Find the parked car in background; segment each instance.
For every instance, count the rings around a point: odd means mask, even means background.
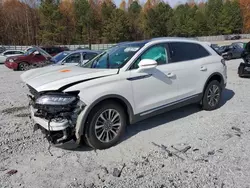
[[[237,35],[233,36],[229,39],[233,40],[237,40],[241,39],[241,36],[240,35]]]
[[[239,46],[241,48],[245,48],[246,42],[233,42],[232,45],[237,46]]]
[[[33,48],[29,50],[22,55],[12,57],[8,57],[5,62],[5,66],[11,69],[16,70],[23,70],[21,71],[27,70],[32,67],[36,67],[43,66],[44,63],[52,58],[52,56],[42,49],[38,47],[33,47]]]
[[[86,47],[77,47],[76,50],[88,50],[90,48]]]
[[[222,52],[222,56],[227,60],[235,59],[237,58],[241,58],[242,56],[242,54],[244,50],[245,49],[241,47],[237,44],[230,44],[232,45],[225,46],[221,49],[223,49]]]
[[[56,56],[52,57],[50,61],[55,65],[72,65],[76,65],[80,63],[85,62],[91,59],[100,53],[98,51],[86,50],[76,50],[74,51],[65,51],[58,54]]]
[[[6,52],[6,48],[4,46],[0,46],[0,53],[4,52],[5,50]]]
[[[220,55],[221,55],[220,48],[221,47],[217,45],[219,44],[211,44],[210,46]]]
[[[33,48],[34,47],[31,46],[27,47],[24,51],[26,52]]]
[[[52,46],[41,46],[43,47],[39,47],[42,49],[52,56],[54,56],[61,52],[66,51],[67,51],[70,49],[66,47]]]
[[[18,50],[8,50],[4,51],[4,52],[0,54],[0,63],[4,63],[8,56],[9,57],[21,55],[25,54],[24,53],[24,51]]]
[[[225,35],[225,40],[237,40],[241,39],[241,36],[239,35],[232,36],[228,35],[226,37]]]
[[[36,127],[42,130],[53,144],[57,144],[66,142],[73,139],[80,143],[82,139],[91,147],[99,149],[103,149],[111,147],[120,141],[126,131],[126,126],[161,113],[190,104],[200,104],[202,109],[210,111],[219,107],[225,86],[227,82],[227,68],[224,59],[215,52],[210,46],[205,43],[188,39],[172,38],[161,38],[122,44],[111,48],[96,56],[81,67],[74,66],[68,67],[53,66],[27,71],[21,75],[21,79],[25,82],[30,90],[29,98],[30,102],[31,117],[36,123]]]

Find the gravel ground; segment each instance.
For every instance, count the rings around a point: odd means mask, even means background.
[[[14,72],[1,65],[0,72],[0,187],[23,187],[28,188],[45,187],[67,188],[74,187],[148,187],[179,187],[183,188],[192,187],[238,187],[250,188],[250,164],[249,160],[250,152],[250,118],[249,114],[250,108],[250,79],[243,79],[238,77],[237,70],[240,60],[233,60],[228,62],[228,83],[227,88],[224,92],[221,107],[213,112],[200,111],[196,104],[163,114],[128,127],[126,137],[116,146],[106,150],[92,150],[86,146],[76,147],[73,142],[60,147],[52,147],[48,152],[48,144],[39,131],[33,132],[32,125],[29,119],[29,112],[27,108],[26,87],[20,80],[20,72]]]

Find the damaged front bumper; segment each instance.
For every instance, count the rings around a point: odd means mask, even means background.
[[[69,127],[70,127],[70,124],[68,120],[67,119],[63,119],[60,121],[55,120],[57,119],[51,119],[50,121],[40,117],[36,117],[35,114],[35,110],[31,105],[30,107],[31,117],[35,123],[39,125],[46,130],[55,131],[60,131],[64,130]],[[50,126],[49,124],[50,122]]]
[[[30,100],[30,107],[31,117],[34,123],[34,130],[40,129],[44,133],[46,137],[51,143],[56,144],[60,144],[76,138],[75,134],[77,121],[79,114],[84,110],[85,104],[77,97],[72,103],[65,105],[52,105],[44,104],[46,105],[36,103],[38,98],[44,96],[44,94],[37,97],[33,96],[29,96]],[[54,99],[55,94],[51,97]]]

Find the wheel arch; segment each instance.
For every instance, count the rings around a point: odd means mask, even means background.
[[[203,94],[207,86],[212,80],[216,80],[220,83],[223,88],[224,84],[224,79],[221,73],[217,72],[216,72],[212,74],[208,77],[208,78],[203,88],[203,92],[202,92]]]
[[[16,64],[18,64],[18,68],[16,69],[20,70],[20,65],[21,63],[25,63],[29,65],[30,67],[30,63],[27,61],[20,61]]]
[[[83,116],[81,120],[80,128],[79,129],[78,136],[82,136],[84,133],[84,129],[85,131],[87,121],[90,114],[93,109],[98,105],[106,101],[114,101],[121,105],[124,109],[127,116],[127,123],[129,124],[134,121],[133,120],[134,112],[132,106],[128,100],[122,96],[115,94],[109,94],[111,95],[106,95],[101,97],[94,101],[86,111]]]

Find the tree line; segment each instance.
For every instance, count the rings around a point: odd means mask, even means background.
[[[143,5],[137,0],[122,1],[118,8],[112,0],[42,0],[38,4],[36,0],[0,0],[0,44],[13,45],[29,45],[38,44],[42,45],[71,44],[115,43],[123,41],[131,41],[163,36],[169,36],[192,37],[198,36],[221,35],[250,32],[250,0],[210,0],[198,3],[193,0],[189,0],[187,3],[172,7],[168,4],[160,0],[148,0]]]

